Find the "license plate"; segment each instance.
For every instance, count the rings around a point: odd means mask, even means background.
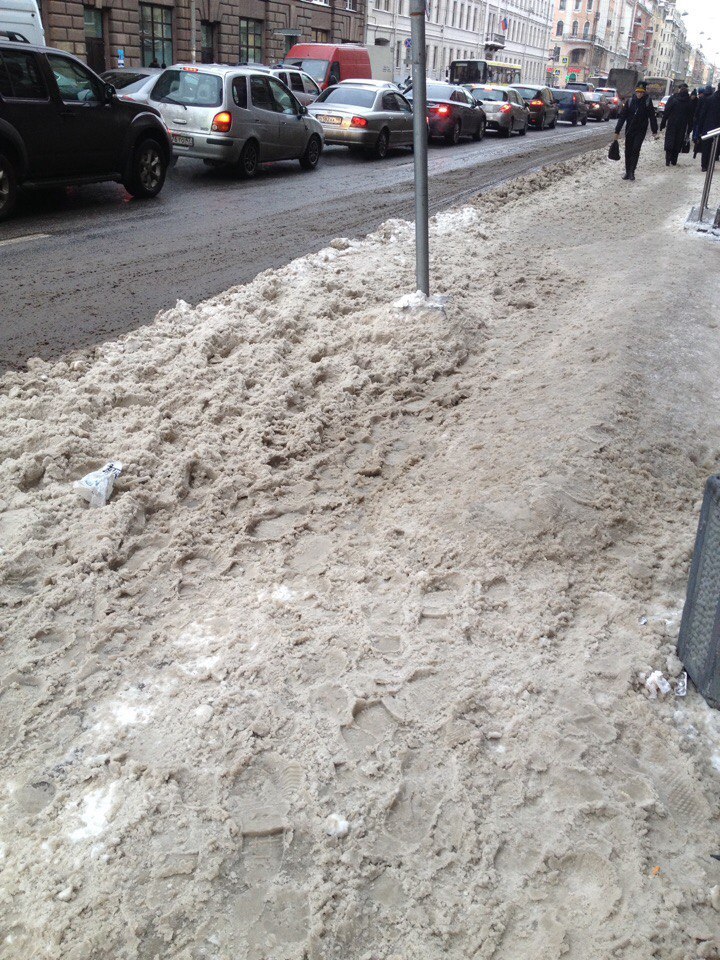
[[[317,115],[317,119],[322,123],[326,124],[339,125],[342,123],[342,118],[338,116],[322,115]]]
[[[171,133],[171,139],[173,144],[178,146],[187,147],[194,147],[194,138],[190,136],[183,135],[174,133]]]

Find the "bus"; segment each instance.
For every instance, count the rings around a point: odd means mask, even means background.
[[[450,63],[448,75],[449,82],[454,84],[483,83],[516,84],[521,82],[521,65],[482,59],[475,60],[455,60]]]
[[[673,93],[674,86],[674,82],[671,78],[661,77],[646,77],[644,80],[647,86],[647,94],[650,99],[657,103],[663,98]]]

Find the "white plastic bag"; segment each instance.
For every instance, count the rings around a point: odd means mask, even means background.
[[[77,489],[87,501],[91,507],[101,507],[106,504],[112,492],[115,481],[122,471],[123,467],[122,463],[110,461],[101,469],[92,472],[73,484],[73,489]]]

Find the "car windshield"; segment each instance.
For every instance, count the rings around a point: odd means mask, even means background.
[[[600,93],[608,97],[612,97],[616,96],[616,90],[609,88],[602,88],[595,92]]]
[[[112,84],[116,90],[129,90],[129,88],[136,88],[149,79],[148,75],[135,72],[136,71],[108,71],[101,74],[101,78],[108,83]]]
[[[287,62],[291,65],[298,67],[315,80],[321,82],[325,80],[329,63],[327,60],[309,59],[300,59]]]
[[[504,91],[490,89],[478,88],[471,91],[473,96],[477,100],[481,100],[485,102],[490,102],[494,101],[499,102],[507,100],[507,93]]]
[[[572,100],[573,96],[575,96],[575,92],[572,90],[554,90],[553,93],[555,99],[562,101],[567,101]]]
[[[530,100],[541,97],[541,91],[536,88],[520,87],[515,87],[515,88],[525,100]]]
[[[346,86],[339,86],[328,89],[317,98],[316,103],[331,103],[341,105],[341,104],[364,107],[372,107],[376,96],[376,91],[362,88]]]
[[[153,89],[151,96],[154,101],[191,106],[207,107],[218,106],[222,103],[222,95],[223,87],[221,78],[213,74],[204,73],[195,70],[169,69],[162,74]]]
[[[427,99],[442,100],[449,100],[455,88],[452,85],[429,83],[427,86]]]

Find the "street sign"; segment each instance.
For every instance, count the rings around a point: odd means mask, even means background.
[[[411,38],[406,38],[404,41],[404,45],[406,49],[410,49],[412,45],[412,41]]]
[[[568,62],[568,58],[567,57],[563,57],[562,59],[562,63],[565,64],[569,63]]]
[[[125,62],[124,49],[120,48],[117,51],[117,64],[118,68],[124,68]]]

